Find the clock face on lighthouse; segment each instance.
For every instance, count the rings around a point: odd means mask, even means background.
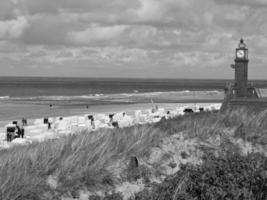
[[[244,50],[238,50],[236,53],[237,58],[244,58],[245,54]]]

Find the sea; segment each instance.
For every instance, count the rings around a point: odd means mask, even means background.
[[[154,79],[112,78],[70,78],[48,77],[0,77],[0,124],[12,120],[17,120],[23,117],[31,119],[52,116],[68,116],[96,112],[105,112],[105,110],[120,109],[136,105],[188,103],[201,102],[222,102],[224,95],[224,89],[226,85],[232,83],[232,80],[194,79]],[[256,87],[261,88],[261,93],[267,96],[267,81],[263,80],[257,80],[252,82]]]

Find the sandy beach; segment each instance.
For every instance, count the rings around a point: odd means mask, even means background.
[[[135,110],[145,110],[150,109],[153,107],[152,103],[134,103],[132,104],[124,104],[102,105],[94,105],[87,108],[86,105],[64,105],[66,106],[58,105],[60,106],[54,105],[51,109],[49,106],[45,105],[20,104],[0,104],[1,113],[0,122],[0,130],[6,124],[11,121],[20,121],[24,117],[31,116],[27,117],[28,121],[33,121],[34,119],[48,117],[61,117],[91,114],[93,115],[98,113],[113,114],[111,113],[125,112],[131,116]],[[209,105],[213,103],[221,103],[215,101],[213,102],[191,103],[187,102],[175,103],[154,103],[158,106],[167,110],[173,110],[177,107],[182,106],[182,107],[188,105],[189,107],[193,107],[199,104],[205,106]],[[12,116],[8,115],[5,111],[11,109],[14,111]]]
[[[84,129],[92,129],[90,121],[86,116],[90,115],[97,116],[102,116],[95,122],[99,125],[94,129],[103,128],[110,128],[107,122],[109,114],[114,114],[119,116],[121,112],[126,114],[126,118],[124,119],[120,117],[114,121],[123,124],[123,127],[141,123],[135,113],[140,111],[140,113],[144,119],[142,119],[142,123],[153,123],[159,121],[162,117],[166,117],[168,112],[169,111],[173,117],[184,114],[183,111],[186,108],[190,108],[198,112],[201,107],[205,110],[212,110],[219,109],[221,104],[219,103],[155,103],[151,103],[108,105],[98,105],[89,107],[85,109],[81,109],[80,107],[52,107],[46,112],[40,112],[40,107],[36,106],[33,110],[32,107],[25,105],[22,106],[18,105],[18,116],[22,109],[32,109],[29,111],[33,112],[35,117],[28,118],[28,124],[25,128],[25,136],[26,140],[21,143],[31,142],[36,140],[41,141],[51,138],[60,137],[60,135],[73,134]],[[0,136],[3,148],[11,146],[5,142],[6,131],[5,125],[10,124],[14,121],[18,121],[18,125],[22,126],[21,119],[20,117],[13,119],[0,121]],[[44,117],[49,117],[52,122],[52,129],[48,129],[47,124],[43,124]],[[158,114],[154,113],[151,113],[152,108],[157,106],[160,111]],[[60,121],[59,117],[63,117],[63,121],[65,121],[62,126],[62,121]],[[153,119],[156,114],[160,117]],[[82,120],[82,123],[77,121]],[[59,126],[61,127],[59,131]]]

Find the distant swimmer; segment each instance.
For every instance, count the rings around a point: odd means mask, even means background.
[[[51,109],[53,106],[52,104],[49,105]]]

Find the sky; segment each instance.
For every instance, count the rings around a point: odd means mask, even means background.
[[[0,0],[0,76],[47,76],[70,77],[113,77],[132,78],[136,77],[145,78],[210,78],[229,79],[233,78],[234,73],[230,66],[234,61],[235,50],[241,37],[244,37],[249,49],[249,79],[267,79],[267,0],[116,0]]]

